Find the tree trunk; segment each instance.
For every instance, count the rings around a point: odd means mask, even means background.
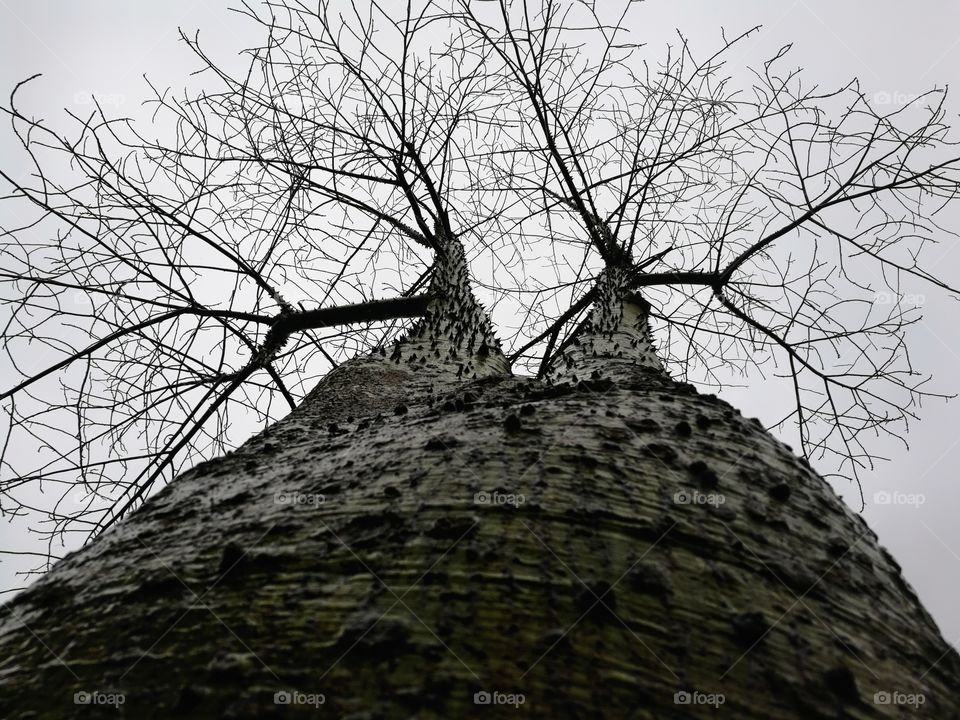
[[[521,698],[526,715],[545,718],[894,718],[918,713],[905,703],[923,694],[922,716],[957,719],[959,662],[873,533],[802,460],[726,403],[666,377],[652,353],[643,301],[625,294],[611,271],[591,316],[552,372],[553,383],[512,376],[469,292],[445,301],[395,350],[351,361],[330,373],[295,412],[236,451],[186,472],[124,522],[63,562],[0,611],[0,716],[15,718],[117,717],[113,706],[74,704],[75,692],[95,693],[92,703],[123,693],[123,718],[319,716],[361,718],[450,718],[511,716]],[[896,693],[890,704],[874,693]]]

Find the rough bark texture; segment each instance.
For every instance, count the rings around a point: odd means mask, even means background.
[[[438,379],[442,382],[456,381],[509,374],[509,367],[488,318],[470,290],[469,273],[462,244],[437,232],[441,243],[438,252],[431,284],[431,293],[436,299],[431,303],[426,315],[402,341],[396,342],[389,356],[391,362],[414,370],[421,377]],[[387,358],[386,350],[380,350],[380,358]]]
[[[614,268],[603,273],[598,282],[596,298],[587,319],[577,328],[568,347],[561,349],[549,370],[549,379],[577,382],[579,378],[596,380],[608,376],[624,365],[623,360],[627,360],[629,365],[637,365],[662,372],[663,367],[652,342],[647,316],[649,305],[642,297],[627,290],[627,268]]]
[[[649,361],[641,301],[600,300],[576,347],[590,352],[557,370],[558,384],[511,376],[486,332],[482,311],[461,327],[439,310],[393,353],[349,362],[327,376],[297,411],[238,450],[186,472],[126,521],[69,558],[0,611],[0,716],[15,718],[117,717],[114,708],[73,705],[74,691],[124,692],[123,717],[266,717],[443,718],[514,716],[514,706],[475,706],[476,691],[524,694],[523,714],[545,718],[891,718],[917,716],[911,707],[874,704],[874,692],[924,693],[923,717],[959,718],[958,661],[876,537],[804,462],[725,402],[670,379]],[[274,704],[274,693],[287,689],[325,695],[323,708]],[[676,692],[724,693],[723,707],[677,705]],[[483,341],[491,352],[482,358],[460,354]]]

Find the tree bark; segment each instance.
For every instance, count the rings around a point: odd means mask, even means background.
[[[898,718],[914,708],[874,702],[875,692],[922,694],[924,717],[960,718],[960,662],[870,529],[803,460],[728,404],[669,378],[651,356],[644,301],[626,295],[613,272],[604,278],[595,309],[553,371],[554,382],[512,376],[470,291],[437,292],[464,285],[454,252],[431,292],[445,299],[397,348],[346,363],[328,375],[292,414],[230,454],[189,470],[122,523],[67,559],[0,610],[0,716],[15,718],[117,717],[113,707],[74,704],[74,692],[124,693],[123,717],[268,718],[316,715],[313,705],[276,704],[276,692],[293,691],[324,699],[323,716],[361,718],[444,718],[513,716],[514,706],[478,707],[476,693],[522,694],[525,714],[545,718]],[[683,703],[685,691],[700,700],[722,693],[723,706]]]

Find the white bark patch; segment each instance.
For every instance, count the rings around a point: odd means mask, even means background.
[[[577,329],[569,345],[553,361],[547,377],[555,381],[595,380],[613,377],[617,369],[626,365],[639,366],[662,372],[663,367],[653,344],[648,322],[648,304],[637,295],[629,293],[625,287],[624,270],[614,268],[606,271],[598,282],[597,298],[586,321]]]
[[[399,365],[404,365],[420,373],[460,380],[509,375],[510,369],[487,315],[471,291],[469,272],[461,244],[456,239],[449,239],[437,254],[430,292],[436,296],[423,320],[417,323],[408,335],[396,343],[390,352],[383,351],[382,358]]]

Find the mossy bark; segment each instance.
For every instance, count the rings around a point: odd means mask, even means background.
[[[870,530],[803,461],[725,402],[670,379],[656,365],[637,361],[650,350],[640,340],[630,353],[593,351],[642,324],[643,304],[616,294],[579,339],[604,361],[584,376],[558,367],[556,383],[509,376],[498,350],[458,371],[472,327],[465,327],[459,343],[437,336],[442,354],[423,364],[410,348],[349,362],[326,377],[298,410],[236,451],[185,473],[127,520],[69,558],[0,610],[0,716],[14,718],[117,717],[113,707],[74,704],[74,692],[123,692],[122,717],[266,718],[271,717],[442,718],[514,716],[515,707],[475,705],[475,692],[523,694],[522,714],[545,718],[891,718],[911,716],[911,707],[873,702],[877,691],[923,694],[923,717],[960,718],[960,663]],[[274,694],[288,690],[325,698],[323,706],[276,704]],[[723,706],[676,704],[677,692],[723,695]],[[416,341],[429,351],[435,326],[415,332]]]

